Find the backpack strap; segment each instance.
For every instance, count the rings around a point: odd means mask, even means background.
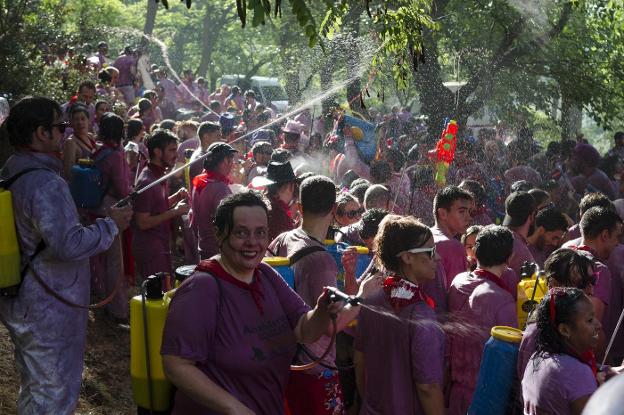
[[[42,167],[32,167],[34,168],[29,168],[25,169],[14,175],[4,180],[0,180],[0,188],[6,189],[7,190],[22,176],[33,171],[40,170],[46,170],[51,171],[50,169]]]
[[[299,261],[305,257],[313,253],[326,251],[326,248],[321,246],[315,245],[311,245],[313,246],[308,246],[301,249],[297,251],[289,257],[290,265],[292,266]]]

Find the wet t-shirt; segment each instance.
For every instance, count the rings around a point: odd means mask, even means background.
[[[218,245],[213,224],[217,206],[224,198],[232,193],[229,187],[226,183],[219,181],[211,181],[199,192],[193,188],[192,197],[191,227],[198,237],[198,246],[200,255],[202,259],[209,258],[218,253]]]
[[[609,306],[609,331],[613,332],[621,311],[624,306],[624,245],[620,244],[613,250],[606,264],[611,272],[611,296]],[[612,356],[617,357],[624,356],[624,332],[620,329],[615,338],[611,352]]]
[[[465,272],[467,269],[467,262],[465,249],[461,242],[446,234],[437,226],[430,227],[431,228],[436,248],[436,252],[441,258],[441,262],[444,268],[446,279],[446,286],[449,287],[456,275]]]
[[[533,356],[526,367],[522,381],[522,392],[524,403],[524,413],[530,415],[546,414],[561,415],[571,414],[571,403],[578,399],[591,394],[597,389],[597,384],[591,369],[588,365],[571,356],[563,354],[556,354],[542,360],[538,356]],[[537,364],[533,365],[535,360]]]
[[[314,307],[325,286],[337,286],[338,266],[330,253],[319,251],[307,255],[293,265],[295,289],[308,306]],[[289,257],[300,250],[309,246],[324,246],[321,242],[307,235],[300,227],[291,231],[283,233],[276,238],[269,246],[269,250],[277,256]],[[321,356],[327,348],[330,342],[330,337],[323,335],[319,340],[306,346],[315,356]],[[324,360],[328,362],[335,362],[335,345]],[[304,373],[319,374],[325,370],[320,365]],[[300,363],[309,363],[310,359],[302,354]]]
[[[537,329],[537,325],[534,321],[526,324],[527,325],[523,333],[519,349],[517,364],[518,379],[522,379],[526,368],[532,356],[536,349]]]
[[[514,230],[512,230],[513,238],[513,252],[511,257],[508,263],[509,267],[519,276],[521,275],[521,267],[525,261],[534,262],[534,259],[529,249],[528,244],[525,238]]]
[[[354,348],[365,355],[366,391],[360,415],[383,414],[424,414],[415,389],[415,384],[442,384],[443,374],[445,336],[438,324],[434,311],[422,301],[402,308],[399,312],[394,312],[384,291],[380,290],[368,299],[369,304],[397,315],[400,319],[392,318],[364,308],[360,311]],[[408,321],[417,322],[409,325]]]
[[[170,220],[165,220],[158,225],[149,229],[143,230],[139,229],[133,219],[133,249],[136,251],[146,252],[156,257],[163,254],[170,255],[170,248],[169,244],[171,229]],[[133,205],[135,213],[148,213],[152,216],[156,216],[165,212],[169,209],[168,194],[168,188],[165,180],[160,184],[154,186],[140,194],[134,200]],[[162,174],[154,171],[151,166],[144,169],[139,176],[136,187],[140,189],[158,179]]]
[[[197,272],[180,286],[171,302],[164,330],[161,355],[173,355],[196,362],[196,366],[210,379],[248,407],[257,414],[271,415],[283,413],[283,398],[289,374],[289,366],[296,350],[295,329],[300,317],[310,309],[287,285],[277,273],[268,266],[261,265],[260,282],[262,313],[256,304],[250,291],[220,279],[221,292],[215,277],[207,273]],[[203,408],[182,392],[177,391],[173,414],[216,414],[216,412]]]

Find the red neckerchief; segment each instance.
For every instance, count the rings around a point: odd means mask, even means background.
[[[586,245],[581,245],[579,246],[572,246],[573,249],[584,251],[589,253],[595,258],[597,258],[597,256],[594,250],[588,246]]]
[[[97,148],[97,144],[96,142],[93,138],[89,137],[88,136],[88,141],[86,142],[81,138],[78,135],[74,134],[74,136],[78,142],[84,146],[90,153],[94,153],[94,150],[95,152]]]
[[[292,212],[289,205],[277,197],[273,197],[275,198],[271,198],[271,204],[274,204],[275,207],[278,207],[282,209],[287,215],[291,220],[292,218]]]
[[[501,278],[492,273],[488,271],[483,269],[478,268],[472,273],[482,278],[492,282],[499,286],[501,288],[513,295],[513,293],[507,285],[501,279]]]
[[[204,170],[203,173],[197,176],[193,179],[192,184],[198,194],[210,183],[221,182],[229,185],[231,182],[229,178],[217,172],[206,170]]]
[[[423,301],[433,310],[435,307],[435,303],[433,299],[425,294],[420,288],[419,286],[405,279],[394,276],[390,276],[385,279],[383,286],[383,289],[387,296],[392,306],[397,312],[402,308],[408,305]]]
[[[248,284],[237,279],[228,273],[216,259],[208,259],[200,262],[194,270],[209,273],[215,277],[232,284],[242,289],[249,291],[261,315],[263,315],[263,304],[264,296],[261,289],[260,278],[261,273],[257,267],[254,271],[254,277],[251,283]]]

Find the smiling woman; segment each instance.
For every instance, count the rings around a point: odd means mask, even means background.
[[[330,305],[328,294],[322,293],[312,311],[295,292],[290,289],[277,272],[262,262],[268,243],[268,209],[263,197],[258,192],[243,192],[223,198],[216,211],[214,223],[220,254],[200,263],[195,273],[180,286],[172,300],[165,327],[161,351],[166,375],[178,387],[173,414],[212,414],[216,413],[249,414],[284,414],[283,398],[291,362],[295,354],[297,342],[307,343],[315,341],[329,328],[331,312],[337,311],[336,305]]]
[[[593,351],[597,346],[601,325],[595,314],[593,304],[581,289],[573,288],[560,288],[551,289],[548,296],[541,302],[537,310],[537,350],[527,365],[522,382],[522,390],[524,402],[524,413],[531,414],[541,413],[580,414],[591,395],[597,388],[597,368]]]

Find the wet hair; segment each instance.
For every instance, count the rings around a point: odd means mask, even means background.
[[[544,190],[537,188],[533,188],[528,191],[528,192],[533,198],[535,202],[535,206],[537,207],[550,198],[550,194]]]
[[[616,174],[617,170],[618,163],[620,163],[620,159],[618,155],[614,154],[613,155],[605,156],[602,160],[599,166],[600,170],[601,170],[612,180],[614,180],[614,175]]]
[[[513,182],[510,187],[510,191],[511,193],[518,192],[528,192],[534,188],[533,184],[525,180],[520,180]]]
[[[613,204],[607,196],[602,193],[596,192],[591,192],[593,193],[588,193],[583,196],[579,204],[579,210],[581,215],[582,215],[591,208],[593,207],[614,208]]]
[[[615,229],[618,223],[622,224],[622,219],[614,208],[610,209],[599,207],[593,207],[586,211],[583,215],[580,222],[580,227],[583,238],[593,239],[598,237],[603,230],[608,230],[610,234]]]
[[[69,118],[71,119],[76,114],[80,113],[84,113],[85,114],[87,118],[91,118],[87,107],[84,105],[80,103],[74,103],[69,109]]]
[[[474,180],[463,180],[459,185],[459,187],[471,193],[474,198],[476,203],[480,205],[484,203],[486,197],[486,193],[484,187],[478,182]]]
[[[124,130],[124,123],[123,119],[116,114],[111,112],[106,112],[101,118],[99,125],[99,131],[98,135],[101,140],[113,142],[119,144],[122,142]]]
[[[301,137],[301,133],[284,132],[284,141],[287,143],[294,143],[299,141]]]
[[[407,156],[407,161],[414,163],[418,161],[420,159],[419,146],[418,144],[413,144],[408,151]]]
[[[174,120],[168,119],[164,119],[166,120],[162,120],[159,124],[159,128],[171,131],[173,131],[174,127],[176,126],[176,122]]]
[[[594,269],[595,261],[591,255],[585,251],[567,248],[560,248],[549,255],[544,264],[544,270],[548,287],[552,289],[554,285],[559,286],[568,286],[572,288],[573,284],[570,278],[574,270],[580,275],[583,281],[589,281],[591,276],[587,275],[587,268]]]
[[[349,188],[350,190],[361,184],[365,184],[370,185],[370,182],[364,178],[358,177],[350,183]]]
[[[256,98],[256,95],[254,91],[252,90],[247,90],[244,94],[244,96],[245,98],[249,97]]]
[[[550,232],[554,231],[559,230],[566,232],[568,228],[568,224],[566,218],[559,210],[554,207],[548,207],[543,209],[539,210],[535,217],[535,228],[543,227],[545,231]]]
[[[209,107],[212,110],[216,112],[216,111],[221,109],[221,104],[218,100],[214,100],[210,102]]]
[[[405,158],[403,154],[398,150],[393,148],[389,148],[386,152],[385,160],[390,163],[392,169],[396,172],[400,172],[405,162]]]
[[[473,225],[469,227],[468,227],[465,233],[461,236],[460,240],[463,246],[464,245],[465,245],[467,238],[472,235],[477,234],[482,230],[483,230],[484,226],[478,225]]]
[[[264,196],[259,192],[254,190],[249,190],[233,194],[222,199],[216,209],[213,223],[216,228],[217,238],[221,240],[220,245],[229,238],[234,225],[234,212],[237,207],[261,207],[265,212],[268,219],[268,202]]]
[[[95,85],[92,81],[88,80],[85,80],[80,83],[77,89],[78,93],[84,88],[86,88],[94,91],[96,90],[96,86]]]
[[[327,177],[317,175],[305,179],[300,186],[300,195],[299,199],[301,203],[303,213],[321,216],[329,214],[333,208],[336,202],[336,189],[334,183]]]
[[[290,160],[291,156],[291,153],[286,150],[281,148],[277,148],[272,153],[270,161],[278,162],[280,163],[284,163]]]
[[[159,149],[164,152],[167,147],[168,146],[173,143],[177,143],[177,138],[170,130],[159,128],[154,130],[150,136],[146,140],[145,145],[147,146],[150,158],[154,157],[155,153],[154,152],[155,149]]]
[[[150,100],[145,98],[141,98],[138,103],[139,114],[142,115],[146,112],[152,109],[152,104]]]
[[[488,225],[481,230],[478,234],[475,241],[475,255],[478,261],[481,266],[489,267],[502,264],[509,260],[513,252],[513,234],[509,229],[503,226],[495,225]]]
[[[447,186],[437,192],[434,198],[433,203],[433,213],[435,218],[438,219],[438,209],[444,209],[449,211],[454,203],[458,200],[463,200],[472,201],[473,197],[471,193],[457,186]]]
[[[148,99],[150,100],[158,97],[158,95],[156,91],[152,90],[148,90],[143,92],[143,98]]]
[[[105,68],[106,69],[101,69],[98,74],[98,79],[101,83],[105,84],[109,84],[112,80],[112,73]]]
[[[252,150],[252,155],[255,157],[259,152],[272,154],[273,150],[271,145],[269,142],[263,141],[257,141],[253,146],[251,150]]]
[[[45,97],[40,97],[26,96],[13,105],[7,118],[4,123],[8,134],[9,142],[12,146],[27,146],[32,144],[32,134],[41,126],[48,130],[51,130],[55,117],[62,117],[62,111],[60,105],[52,99]]]
[[[548,294],[544,297],[537,307],[536,312],[537,333],[536,342],[536,350],[535,355],[537,358],[533,360],[535,370],[540,361],[554,354],[560,354],[569,353],[568,349],[561,334],[559,333],[558,328],[559,324],[566,324],[573,325],[578,311],[578,304],[584,301],[590,302],[589,298],[580,289],[569,287],[560,287],[549,290]],[[551,302],[554,302],[554,322],[551,316]]]
[[[349,170],[344,173],[340,182],[340,187],[343,188],[350,188],[352,183],[359,178],[358,174],[353,171],[354,170]]]
[[[624,140],[624,132],[620,131],[619,131],[614,134],[614,141],[617,145],[618,141]]]
[[[371,185],[369,184],[371,183],[365,182],[367,183],[363,183],[357,184],[357,185],[350,188],[349,193],[353,195],[359,202],[359,203],[363,205],[366,192]]]
[[[431,230],[425,225],[412,216],[403,216],[388,214],[381,222],[377,233],[374,242],[375,261],[378,266],[382,267],[391,272],[400,272],[401,260],[397,255],[402,252],[408,250],[422,247],[432,236]]]
[[[197,134],[199,138],[203,137],[206,133],[207,134],[214,132],[220,131],[221,126],[217,123],[206,121],[207,122],[202,122],[197,130]]]
[[[381,222],[388,214],[387,210],[382,209],[375,208],[365,211],[361,218],[361,226],[358,232],[361,239],[363,240],[375,237],[378,231]]]
[[[336,199],[336,204],[337,208],[336,210],[336,214],[341,216],[345,214],[345,209],[347,205],[351,202],[359,203],[357,199],[352,195],[348,193],[343,192],[338,195]]]
[[[382,184],[387,182],[390,178],[392,173],[390,164],[387,161],[381,160],[371,163],[370,170],[371,182],[378,184]]]
[[[104,100],[98,100],[95,105],[95,112],[97,112],[100,106],[105,105],[109,105],[109,102]]]
[[[378,184],[370,186],[366,191],[364,197],[364,203],[365,209],[376,208],[374,207],[387,209],[388,207],[391,195],[389,190],[386,186]]]
[[[132,140],[133,138],[137,136],[144,127],[144,125],[142,121],[138,119],[132,119],[128,120],[127,125],[126,136],[128,140]]]
[[[412,176],[412,180],[411,184],[413,189],[421,189],[425,187],[430,186],[434,184],[433,174],[432,167],[428,166],[421,165],[416,167],[413,172]]]

